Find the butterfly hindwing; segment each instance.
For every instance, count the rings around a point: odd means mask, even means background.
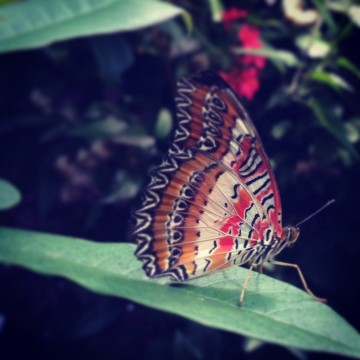
[[[137,217],[141,219],[148,217],[146,225],[139,226],[135,232],[138,242],[137,256],[145,262],[148,275],[153,276],[169,275],[176,280],[185,280],[189,278],[200,276],[209,271],[239,263],[243,263],[251,253],[251,249],[258,241],[261,230],[263,214],[259,214],[251,196],[242,186],[232,169],[225,167],[216,160],[209,158],[207,154],[194,149],[193,155],[186,160],[172,156],[170,161],[165,161],[158,171],[154,173],[152,182],[145,195],[146,208],[138,210]],[[162,187],[158,186],[166,177],[166,184]]]

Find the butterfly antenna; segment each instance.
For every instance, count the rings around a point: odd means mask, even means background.
[[[335,199],[332,199],[329,201],[324,205],[316,211],[308,216],[297,224],[296,223],[295,227],[298,227],[310,219],[315,216],[329,206],[335,202]]]

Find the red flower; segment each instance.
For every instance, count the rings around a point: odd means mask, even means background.
[[[247,69],[242,69],[241,74],[240,81],[238,87],[238,92],[242,94],[243,96],[249,100],[252,100],[255,94],[259,89],[260,87],[258,77],[258,70],[255,68],[251,68]]]
[[[266,60],[264,57],[252,55],[243,55],[241,60],[242,64],[247,65],[253,65],[258,69],[260,70],[264,68],[265,66]]]
[[[244,24],[238,33],[238,37],[242,44],[243,48],[254,49],[260,49],[263,45],[261,41],[260,35],[260,31],[256,28],[247,24]],[[242,59],[242,63],[247,65],[252,64],[259,69],[263,69],[266,61],[264,57],[253,55],[244,55]]]
[[[226,23],[234,21],[245,18],[248,14],[249,13],[245,10],[241,10],[236,8],[231,8],[222,12],[222,19],[223,23]]]
[[[221,71],[220,74],[231,86],[237,95],[247,98],[248,100],[252,100],[256,92],[259,90],[260,86],[258,78],[261,71],[264,67],[266,62],[265,58],[257,55],[246,54],[235,58],[235,65],[227,72]],[[243,24],[238,32],[238,38],[242,47],[246,49],[260,49],[263,45],[261,38],[259,29],[248,24]],[[232,9],[223,14],[223,22],[225,18],[229,21],[237,20],[236,13],[237,9]]]
[[[259,90],[258,71],[256,68],[245,68],[241,69],[237,67],[233,67],[229,72],[220,71],[220,75],[224,80],[228,82],[238,96],[247,98],[248,100],[252,100],[256,92]]]
[[[240,41],[245,48],[260,48],[262,47],[262,43],[260,37],[260,32],[257,28],[247,24],[244,24],[240,29],[238,33],[238,37]]]

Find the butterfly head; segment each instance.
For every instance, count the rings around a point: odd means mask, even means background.
[[[287,226],[283,228],[282,242],[283,241],[285,241],[287,247],[292,247],[298,238],[300,231],[299,227],[289,226]]]

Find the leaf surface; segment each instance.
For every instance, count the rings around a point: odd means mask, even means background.
[[[99,243],[73,238],[4,228],[0,228],[0,262],[22,266],[41,273],[66,277],[93,291],[104,294],[127,298],[141,304],[182,316],[208,326],[233,332],[265,341],[304,349],[336,353],[360,358],[360,335],[349,324],[326,305],[315,301],[302,290],[264,275],[258,276],[254,274],[247,289],[243,307],[238,306],[239,290],[248,270],[241,268],[235,268],[191,281],[184,285],[168,285],[164,280],[151,280],[146,277],[134,255],[135,246],[131,244]]]
[[[182,13],[182,9],[171,4],[155,0],[76,0],[34,0],[30,1],[18,1],[0,7],[0,52],[4,52],[39,47],[61,40],[90,35],[133,30],[152,25],[169,19]]]

